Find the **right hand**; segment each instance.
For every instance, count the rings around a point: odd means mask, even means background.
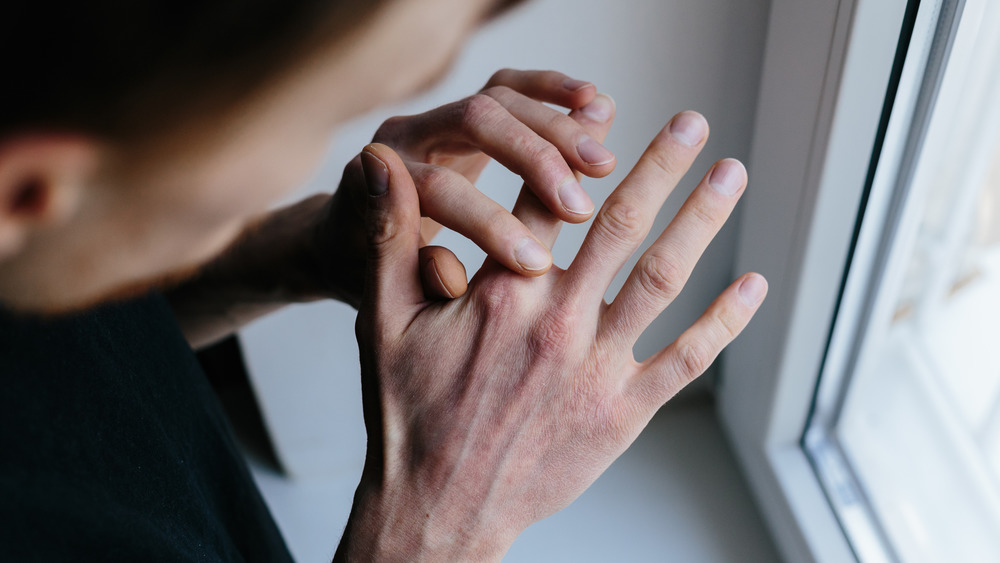
[[[676,115],[654,140],[636,166],[604,204],[571,266],[529,278],[487,260],[462,297],[448,301],[427,301],[421,286],[419,270],[420,206],[417,190],[404,162],[387,146],[371,145],[365,149],[365,172],[370,185],[368,231],[370,254],[366,292],[356,325],[361,353],[363,396],[369,446],[365,469],[338,558],[387,561],[499,559],[523,528],[561,509],[583,492],[631,443],[661,405],[709,366],[721,349],[744,328],[765,297],[767,283],[757,274],[744,275],[723,292],[697,321],[665,349],[642,363],[634,361],[632,346],[651,321],[676,298],[701,254],[730,214],[746,185],[745,168],[735,160],[717,161],[662,234],[642,256],[614,301],[607,305],[602,298],[615,275],[644,239],[661,204],[694,160],[707,138],[707,125],[699,114],[688,112]],[[515,211],[545,244],[553,243],[559,220],[537,201],[525,195]]]

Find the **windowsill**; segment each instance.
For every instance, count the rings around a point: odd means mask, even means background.
[[[683,561],[687,563],[719,563],[737,561],[776,561],[780,560],[720,428],[711,400],[702,395],[673,402],[659,412],[633,446],[582,496],[567,509],[529,528],[516,542],[504,560],[510,562],[549,561],[595,562],[618,561]],[[297,561],[329,561],[347,517],[356,481],[355,475],[296,482],[285,479],[264,466],[252,463],[253,473]]]

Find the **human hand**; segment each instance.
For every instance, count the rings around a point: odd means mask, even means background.
[[[416,179],[423,212],[423,245],[441,228],[434,218],[478,243],[489,255],[523,275],[541,275],[551,263],[547,248],[512,214],[482,194],[472,185],[491,156],[525,178],[541,201],[561,219],[579,223],[589,217],[593,206],[571,169],[593,176],[605,175],[614,168],[614,157],[600,146],[615,113],[611,99],[597,94],[593,84],[572,80],[558,72],[502,70],[495,74],[479,94],[420,115],[390,119],[380,129],[374,139],[390,144],[405,157],[410,174]],[[288,303],[333,298],[358,306],[361,297],[366,259],[365,223],[367,193],[360,155],[347,166],[339,190],[332,196],[318,195],[269,213],[253,222],[229,248],[199,270],[198,274],[167,293],[184,333],[194,347],[207,344]],[[421,246],[420,257],[425,294],[431,298],[453,298],[467,291],[466,270],[450,250],[435,246]],[[569,116],[544,105],[543,101],[571,108]],[[535,270],[521,264],[536,259]],[[565,209],[576,205],[580,214]]]
[[[387,146],[372,144],[362,153],[370,192],[368,234],[370,253],[366,294],[356,323],[361,353],[363,395],[369,446],[365,469],[338,558],[352,560],[498,560],[522,529],[570,504],[625,450],[660,406],[710,365],[720,350],[744,328],[766,295],[766,281],[757,274],[744,275],[723,292],[694,324],[672,343],[645,362],[635,362],[631,347],[650,322],[677,297],[699,257],[733,209],[746,185],[745,169],[734,159],[716,162],[662,234],[642,256],[614,301],[607,305],[602,299],[614,276],[647,235],[659,207],[693,161],[707,138],[707,125],[699,114],[687,112],[676,115],[654,140],[636,166],[604,204],[571,266],[534,277],[520,276],[488,259],[462,297],[447,301],[427,301],[421,288],[419,195],[403,161]],[[553,243],[559,223],[534,196],[522,194],[515,211],[545,244]]]
[[[448,249],[425,245],[443,225],[471,239],[496,261],[523,275],[542,275],[552,264],[548,248],[509,212],[477,190],[473,184],[491,157],[523,178],[543,206],[561,220],[575,223],[587,220],[593,214],[594,204],[580,186],[574,170],[595,178],[609,174],[615,166],[614,155],[600,144],[614,113],[608,97],[597,98],[596,87],[552,71],[520,71],[505,69],[496,73],[478,94],[419,115],[392,118],[381,125],[373,141],[389,146],[400,156],[415,184],[423,217],[421,259],[428,296],[454,298],[465,292],[467,282],[464,268]],[[317,277],[334,289],[338,298],[357,306],[360,300],[365,267],[364,218],[367,206],[367,193],[360,154],[347,165],[339,189],[330,200],[315,237],[314,262],[322,270]],[[589,114],[604,118],[597,132],[586,130],[575,117]],[[546,106],[544,102],[570,109],[570,116]]]

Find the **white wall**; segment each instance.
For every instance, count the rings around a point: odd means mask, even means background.
[[[302,193],[336,188],[342,167],[368,141],[380,122],[390,115],[419,112],[473,93],[495,70],[503,67],[556,69],[593,83],[617,100],[617,121],[605,143],[618,157],[618,168],[608,179],[584,181],[584,186],[599,205],[636,161],[647,143],[675,112],[690,108],[706,115],[713,133],[699,161],[661,213],[653,233],[661,231],[712,161],[725,157],[746,158],[749,150],[769,0],[535,0],[482,31],[473,39],[446,81],[418,100],[362,118],[340,131],[323,168]],[[300,477],[343,472],[359,475],[364,449],[353,310],[335,302],[288,308],[243,330],[242,338],[252,377],[281,461],[292,474]],[[636,358],[644,358],[672,341],[738,273],[732,271],[736,230],[734,217],[705,254],[682,297],[650,327],[635,348]],[[521,182],[495,165],[485,171],[479,188],[509,209]],[[556,265],[567,266],[587,231],[585,226],[567,226],[554,250]],[[472,275],[482,261],[483,253],[459,237],[446,233],[436,241],[454,249]],[[622,274],[611,289],[611,297],[625,278]]]

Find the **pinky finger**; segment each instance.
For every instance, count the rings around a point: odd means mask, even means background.
[[[743,276],[727,288],[709,307],[700,318],[671,344],[643,363],[643,367],[628,386],[628,393],[634,401],[654,410],[707,370],[722,350],[740,334],[762,303],[767,293],[767,282],[760,274],[750,273]]]

